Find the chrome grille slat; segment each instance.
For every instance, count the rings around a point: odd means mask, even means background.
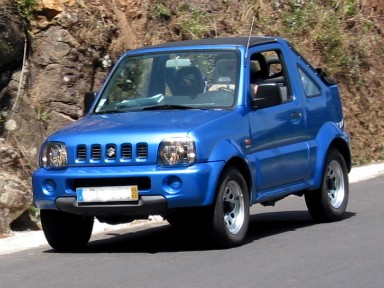
[[[101,145],[97,144],[96,145],[92,145],[91,155],[91,159],[94,160],[100,160],[101,158]]]
[[[123,144],[122,147],[122,159],[126,160],[127,159],[131,159],[132,157],[132,144],[128,143],[127,144]]]
[[[136,149],[137,147],[137,157],[140,159],[144,159],[148,157],[148,147],[147,143],[138,143]]]
[[[85,145],[79,145],[77,148],[77,154],[76,156],[78,161],[85,161],[87,156],[87,149]]]

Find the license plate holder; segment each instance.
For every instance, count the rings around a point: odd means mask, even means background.
[[[97,187],[82,187],[76,188],[77,202],[80,203],[105,202],[127,202],[138,201],[138,185],[133,185],[131,186],[119,186]]]

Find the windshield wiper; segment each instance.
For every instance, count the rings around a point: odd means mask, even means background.
[[[121,113],[125,111],[117,110],[105,110],[103,111],[96,112],[93,114],[99,114],[97,115],[102,114],[110,114]]]
[[[152,110],[168,110],[177,109],[182,110],[197,109],[199,108],[189,106],[179,105],[157,105],[153,106],[145,107],[141,109],[139,108],[141,107],[131,107],[131,109],[122,109],[104,110],[94,113],[97,114],[104,114],[123,113],[129,111],[133,111]]]
[[[180,105],[154,105],[156,106],[152,106],[143,108],[143,110],[165,110],[180,109],[184,110],[191,109],[196,109],[195,107]]]
[[[135,111],[139,111],[143,109],[138,109],[138,107],[133,107],[136,109],[119,109],[103,110],[99,111],[94,114],[109,114],[122,113],[130,111],[131,112]]]

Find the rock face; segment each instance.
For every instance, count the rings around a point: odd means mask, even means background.
[[[141,45],[124,11],[133,17],[140,13],[142,5],[146,5],[147,1],[100,1],[46,0],[36,1],[37,6],[30,7],[29,13],[35,15],[30,25],[24,26],[15,0],[0,0],[0,137],[4,138],[0,143],[1,158],[0,175],[0,233],[9,230],[9,224],[31,206],[32,199],[30,175],[37,166],[38,151],[42,142],[49,134],[82,116],[83,104],[83,96],[85,92],[98,90],[110,69],[113,60],[117,55],[110,55],[111,47],[119,47],[120,51],[131,48],[135,45]],[[121,35],[117,35],[116,22],[123,27]],[[21,157],[25,162],[24,167],[19,166]]]
[[[24,38],[23,28],[21,19],[19,18],[17,14],[13,13],[14,8],[11,4],[6,4],[4,0],[0,0],[0,69],[0,89],[4,87],[7,83],[7,79],[6,75],[10,73],[14,69],[20,66],[21,62],[23,58]]]
[[[1,143],[0,148],[0,165],[5,171],[0,172],[0,234],[9,232],[10,224],[28,209],[32,203],[32,196],[30,190],[30,186],[22,179],[22,175],[20,173],[16,173],[13,171],[23,171],[24,167],[23,168],[21,157],[13,148]]]
[[[11,130],[16,129],[16,121],[6,121],[9,115],[9,108],[12,104],[12,89],[10,84],[15,73],[21,66],[23,59],[25,43],[25,37],[22,22],[14,7],[10,1],[0,0],[0,100],[0,137],[5,134],[6,129]],[[30,207],[32,200],[29,184],[25,180],[26,173],[21,172],[24,168],[22,162],[20,154],[13,148],[5,143],[5,139],[0,139],[0,234],[8,232],[11,223],[21,215],[24,211]],[[28,174],[28,169],[23,170]]]
[[[19,68],[23,60],[25,37],[23,30],[22,20],[20,18],[15,12],[15,7],[6,0],[0,0],[0,74],[0,135],[3,134],[2,120],[6,117],[6,113],[4,110],[11,105],[11,97],[8,91],[7,86],[11,79],[14,71]]]
[[[0,173],[0,190],[2,191],[0,194],[0,234],[9,232],[9,228],[11,223],[20,216],[23,212],[29,208],[32,202],[30,190],[29,186],[23,181],[19,178],[11,174],[7,173]]]

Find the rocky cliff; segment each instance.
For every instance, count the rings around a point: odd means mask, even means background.
[[[340,83],[344,104],[347,128],[352,134],[355,164],[384,160],[383,122],[383,92],[384,80],[382,72],[384,49],[382,43],[384,31],[384,4],[379,0],[301,1],[272,0],[268,1],[235,0],[191,1],[119,0],[0,0],[0,220],[0,233],[8,230],[10,223],[26,210],[31,204],[30,174],[36,168],[39,146],[47,135],[82,116],[83,93],[98,90],[113,63],[121,52],[141,46],[182,39],[248,34],[252,17],[256,19],[253,35],[277,35],[286,37],[308,58],[317,65],[327,67],[330,74]]]

